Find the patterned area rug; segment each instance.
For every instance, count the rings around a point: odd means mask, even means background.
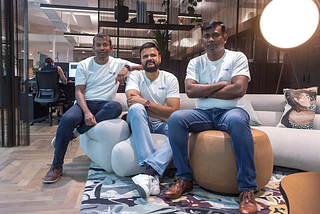
[[[236,195],[235,197],[218,195],[206,191],[197,185],[194,185],[194,189],[188,194],[184,195],[178,199],[170,200],[163,197],[162,193],[173,183],[172,178],[175,172],[168,169],[161,181],[161,192],[159,196],[151,196],[146,200],[142,199],[134,187],[131,177],[120,177],[113,173],[109,173],[92,163],[89,170],[88,177],[82,201],[80,214],[90,214],[119,213],[131,214],[136,213],[171,213],[175,214],[186,213],[195,213],[200,214],[204,213],[227,214],[237,213],[239,205],[239,199]],[[287,214],[287,209],[284,199],[281,194],[279,188],[279,183],[283,177],[293,172],[287,172],[275,170],[268,184],[262,189],[254,194],[258,205],[259,214]]]

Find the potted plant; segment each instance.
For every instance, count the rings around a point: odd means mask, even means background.
[[[195,17],[191,19],[191,23],[195,22],[200,26],[202,25],[202,21],[203,21],[200,15],[198,14],[193,13],[195,12],[195,8],[199,2],[202,2],[202,0],[188,0],[188,6],[187,8],[188,14],[193,16]],[[170,0],[163,0],[162,5],[163,6],[168,4],[169,6],[170,4]],[[181,2],[183,3],[186,1],[184,0]]]
[[[196,22],[198,26],[200,26],[201,27],[203,19],[202,21],[202,19],[200,15],[198,14],[193,13],[195,12],[195,8],[199,2],[202,2],[202,0],[188,0],[189,5],[187,9],[188,10],[188,14],[193,16],[195,17],[191,19],[191,23]],[[185,1],[186,0],[183,0],[183,4]]]
[[[128,21],[129,15],[129,9],[128,7],[124,5],[124,0],[115,0],[116,4],[115,9],[115,19],[119,21],[117,22],[124,23],[127,19]]]
[[[155,44],[157,45],[160,51],[160,54],[162,57],[163,58],[169,59],[170,57],[170,53],[168,49],[168,41],[171,40],[171,32],[168,31],[168,34],[167,31],[168,30],[164,30],[156,29],[152,31]]]

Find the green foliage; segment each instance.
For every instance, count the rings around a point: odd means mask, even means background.
[[[162,30],[156,29],[152,31],[153,35],[154,41],[161,51],[162,50],[168,50],[167,41],[166,43],[167,32],[166,30]],[[171,40],[171,32],[168,32],[168,40]]]
[[[189,15],[195,16],[196,17],[191,19],[191,23],[196,22],[198,26],[200,26],[201,28],[203,20],[202,19],[199,14],[195,15],[195,7],[197,6],[198,2],[202,2],[202,0],[188,0],[188,3],[189,5],[187,9]],[[186,1],[184,0],[181,2],[183,3]]]
[[[162,5],[163,6],[168,4],[166,3],[170,4],[170,0],[163,0]]]
[[[188,0],[188,2],[189,6],[187,8],[188,14],[196,17],[191,19],[191,23],[196,22],[198,26],[200,26],[201,28],[203,20],[202,19],[199,14],[195,15],[195,8],[199,2],[202,2],[202,0]],[[169,4],[170,4],[170,0],[163,0],[162,5],[163,6]],[[183,3],[187,0],[183,0],[182,3]]]
[[[118,0],[115,0],[116,5],[119,6],[125,6],[124,1],[125,0],[119,0],[119,4],[118,5]]]

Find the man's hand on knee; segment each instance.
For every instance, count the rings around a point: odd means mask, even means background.
[[[84,121],[87,126],[93,126],[97,124],[96,120],[93,114],[91,113],[89,113],[85,115],[85,117]]]

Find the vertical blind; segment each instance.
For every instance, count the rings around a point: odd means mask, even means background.
[[[22,120],[21,113],[21,109],[28,113],[28,104],[27,99],[24,99],[27,95],[24,90],[25,84],[23,84],[26,75],[23,71],[29,69],[23,69],[25,59],[24,54],[24,47],[25,41],[27,43],[25,31],[25,21],[27,21],[27,13],[24,11],[28,9],[27,4],[27,0],[3,0],[0,5],[1,27],[1,41],[2,45],[1,52],[2,58],[0,68],[0,139],[2,147],[9,147],[25,145],[29,145],[30,143],[29,125],[28,118]]]

